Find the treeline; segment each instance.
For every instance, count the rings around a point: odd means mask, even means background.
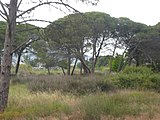
[[[38,64],[42,64],[48,71],[49,74],[52,67],[58,66],[62,69],[64,74],[73,75],[75,67],[79,60],[80,74],[85,74],[94,73],[98,60],[102,60],[110,69],[110,71],[120,71],[127,65],[131,65],[133,62],[136,66],[145,65],[151,66],[154,70],[158,71],[160,70],[159,61],[159,56],[158,52],[160,48],[159,36],[160,30],[160,25],[158,24],[154,26],[148,26],[144,24],[137,23],[127,18],[115,18],[105,13],[97,12],[88,12],[83,14],[77,13],[66,16],[55,21],[49,25],[45,28],[39,28],[35,26],[28,24],[17,25],[17,33],[15,37],[15,41],[13,47],[17,48],[13,51],[18,57],[15,73],[17,73],[20,61],[21,55],[27,52],[34,54],[36,59],[32,60],[27,59],[32,66],[36,66]],[[2,44],[0,46],[1,51],[3,51],[3,46],[5,29],[5,23],[1,21],[0,26],[0,39]],[[105,54],[111,53],[111,55],[107,57],[100,57],[102,49]],[[123,51],[122,55],[116,55],[116,49],[122,49]],[[87,57],[89,54],[91,57]],[[67,69],[67,72],[64,71]]]

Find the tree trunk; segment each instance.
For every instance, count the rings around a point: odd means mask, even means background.
[[[63,67],[61,67],[62,70],[64,75],[66,75],[66,74]]]
[[[99,47],[97,53],[95,57],[93,68],[93,73],[95,70],[95,69],[97,62],[99,56],[103,45],[105,39],[105,35],[103,35],[103,37]]]
[[[50,69],[51,68],[47,67],[48,75],[52,74],[50,73]]]
[[[77,62],[77,58],[76,60],[73,67],[71,74],[72,75],[73,75]]]
[[[1,54],[0,57],[0,73],[1,71],[1,62],[2,58],[1,60]]]
[[[15,74],[17,74],[19,70],[20,61],[21,57],[21,53],[18,53],[18,58],[16,66]]]
[[[83,67],[82,69],[82,63],[79,64],[81,64],[80,69],[80,75],[82,75],[82,71]]]
[[[68,69],[67,74],[70,75],[71,68],[70,64],[71,66],[71,60],[70,53],[70,49],[68,49]]]
[[[82,66],[84,70],[85,75],[86,74],[90,74],[91,72],[87,65],[85,63],[83,59],[81,58],[78,59],[81,61]]]
[[[118,42],[118,38],[115,43],[114,48],[111,59],[110,60],[110,72],[109,70],[110,74],[112,70],[112,64],[115,53],[117,46]]]
[[[97,38],[93,38],[93,47],[92,60],[92,65],[91,72],[94,73],[95,67],[95,60],[96,52],[96,48]]]
[[[117,72],[120,72],[122,69],[123,65],[123,61],[127,48],[128,47],[126,47],[123,53],[119,63]]]
[[[17,6],[17,1],[19,0],[10,0],[10,6],[9,13],[8,17],[7,26],[5,37],[4,48],[4,52],[2,60],[1,74],[0,79],[0,112],[3,112],[7,106],[8,100],[9,89],[10,77],[11,71],[12,55],[12,47],[15,33],[16,23]]]
[[[82,58],[84,55],[83,48],[83,44],[84,40],[81,44],[82,47],[80,49],[80,54]],[[80,71],[80,75],[82,75],[83,71],[82,63],[81,62]]]

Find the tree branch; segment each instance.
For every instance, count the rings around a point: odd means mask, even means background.
[[[4,13],[0,10],[0,16],[7,21],[7,19]]]
[[[17,22],[18,24],[25,23],[31,21],[35,21],[44,22],[53,23],[50,21],[37,19],[27,19],[29,20],[20,21],[22,22]]]
[[[29,12],[32,12],[30,11],[37,9],[35,8],[39,7],[43,5],[56,4],[63,5],[72,9],[76,12],[80,12],[79,11],[67,4],[62,2],[45,2],[41,3],[37,5],[33,6],[35,7],[30,8],[22,13],[18,15],[17,14],[17,18],[18,18]]]
[[[23,0],[19,0],[21,1],[18,3],[17,10],[19,8]]]
[[[2,14],[6,16],[7,19],[4,20],[7,20],[8,23],[9,17],[9,16],[4,6],[6,6],[0,1],[1,6],[4,12],[1,11]],[[4,18],[4,17],[3,16],[3,18]]]
[[[33,42],[34,41],[38,40],[40,38],[38,36],[32,35],[29,39],[24,42],[11,52],[11,54],[12,54],[17,51],[24,46],[25,46]]]

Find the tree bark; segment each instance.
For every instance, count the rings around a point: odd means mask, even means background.
[[[83,58],[84,54],[83,49],[83,45],[84,41],[81,43],[80,54]],[[80,71],[80,75],[82,75],[83,71],[82,63],[81,62]]]
[[[76,60],[73,67],[71,74],[72,76],[74,73],[74,72],[77,62],[77,58]]]
[[[16,75],[18,73],[19,69],[20,61],[21,57],[21,53],[18,53],[18,57],[16,66],[15,73]]]
[[[68,69],[67,74],[70,75],[71,68],[70,64],[71,66],[71,56],[70,58],[71,54],[70,56],[71,52],[70,54],[70,49],[68,49]]]
[[[95,70],[95,69],[97,62],[99,56],[104,42],[105,40],[105,35],[103,35],[103,37],[99,47],[97,53],[95,57],[93,68],[93,73]]]
[[[91,47],[93,47],[92,60],[92,65],[91,72],[94,73],[95,67],[95,60],[96,52],[96,48],[97,38],[95,38],[97,37],[93,38],[93,46]]]
[[[66,75],[66,74],[63,67],[61,67],[62,70],[64,75]]]
[[[16,25],[16,20],[17,8],[17,4],[18,0],[10,0],[10,6],[9,13],[7,21],[7,25],[5,37],[4,48],[4,52],[2,62],[1,72],[0,81],[0,112],[3,112],[7,106],[8,100],[9,88],[10,78],[11,70],[12,56],[11,51],[12,53],[12,47],[15,33]]]
[[[84,70],[85,75],[86,74],[90,74],[91,72],[91,71],[85,63],[83,59],[81,58],[78,59],[81,61],[82,66]]]

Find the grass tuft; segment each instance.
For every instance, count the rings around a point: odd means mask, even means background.
[[[153,108],[156,108],[153,106],[159,106],[159,104],[160,96],[157,97],[157,94],[152,93],[136,92],[132,91],[134,92],[120,92],[113,94],[108,95],[104,94],[98,95],[92,95],[83,98],[80,104],[80,109],[83,109],[84,115],[85,113],[84,119],[89,120],[87,119],[100,120],[102,116],[113,116],[113,118],[122,117],[126,115],[132,116],[136,116],[140,114],[141,113],[147,113],[153,116],[156,110]],[[157,110],[160,110],[159,107]]]

